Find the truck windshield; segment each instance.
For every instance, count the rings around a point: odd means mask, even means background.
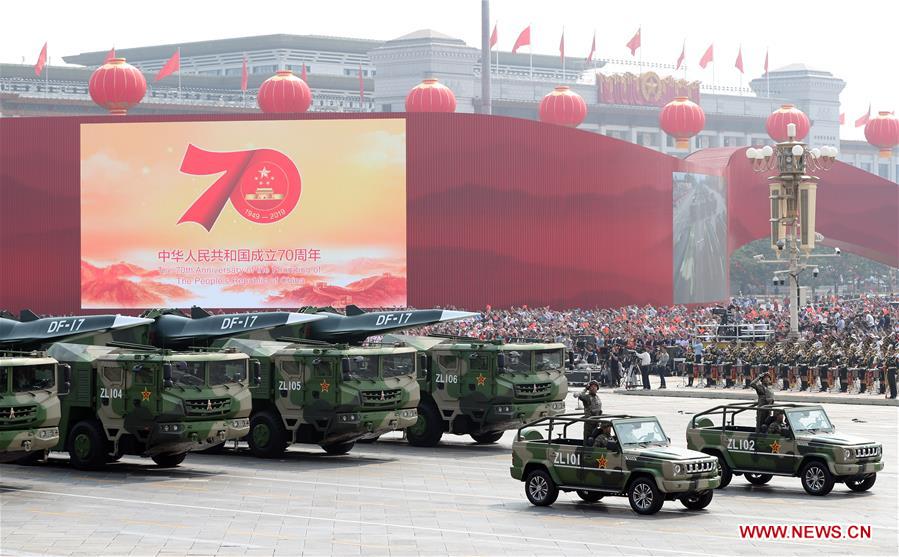
[[[227,360],[223,361],[214,361],[208,363],[209,376],[208,381],[209,385],[219,385],[227,383],[246,382],[248,379],[248,362],[245,360]]]
[[[833,427],[826,414],[823,409],[817,408],[805,409],[789,410],[786,412],[791,426],[794,432],[801,431],[810,431],[814,430],[830,432],[833,431]]]
[[[175,361],[172,366],[172,379],[176,385],[197,387],[205,384],[205,362],[189,361]]]
[[[378,364],[378,356],[365,356],[357,355],[348,357],[349,369],[343,373],[343,378],[347,380],[374,379],[378,379],[379,375]]]
[[[667,444],[669,440],[656,420],[642,420],[644,421],[620,422],[614,424],[619,440],[623,444],[660,443]]]
[[[533,352],[527,351],[510,350],[504,352],[505,356],[505,367],[503,371],[510,373],[524,373],[526,374],[531,372],[531,363]]]
[[[542,350],[535,352],[535,367],[536,371],[547,371],[561,369],[563,358],[561,350]]]
[[[19,366],[10,368],[12,376],[12,388],[14,393],[20,393],[38,390],[48,389],[54,386],[55,382],[55,365],[46,365]]]
[[[400,354],[391,354],[382,356],[383,374],[383,378],[397,377],[407,375],[411,375],[415,373],[415,357],[414,353],[402,353]]]

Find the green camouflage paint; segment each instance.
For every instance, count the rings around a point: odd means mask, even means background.
[[[0,354],[0,462],[7,462],[42,453],[56,445],[59,439],[60,403],[57,393],[57,381],[59,377],[56,359],[40,356]]]

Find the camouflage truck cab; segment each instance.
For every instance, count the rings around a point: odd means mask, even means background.
[[[716,459],[696,451],[672,447],[656,417],[638,417],[623,415],[585,418],[581,415],[567,414],[540,419],[520,429],[513,442],[511,476],[525,483],[525,493],[531,503],[538,506],[553,505],[560,491],[574,491],[584,501],[594,503],[607,495],[628,497],[632,509],[639,514],[653,514],[659,511],[665,501],[679,499],[687,509],[700,510],[709,505],[719,481]],[[584,440],[583,428],[594,425],[601,434]]]
[[[68,452],[73,465],[79,468],[95,468],[129,454],[151,457],[159,466],[178,466],[188,451],[203,449],[245,436],[249,431],[251,400],[248,381],[248,356],[235,352],[178,352],[63,343],[55,343],[48,354],[71,367],[71,390],[61,400],[60,439],[54,450]]]
[[[881,444],[836,433],[824,409],[819,405],[779,404],[759,407],[752,403],[739,403],[718,406],[695,415],[691,420],[686,433],[688,447],[719,458],[721,473],[721,488],[727,487],[734,475],[744,475],[751,484],[760,485],[768,483],[774,475],[799,477],[807,494],[823,496],[829,493],[836,482],[844,482],[853,491],[867,491],[876,482],[876,473],[883,469]],[[763,413],[762,419],[758,419],[758,413]]]
[[[409,347],[386,345],[356,347],[345,345],[291,343],[264,340],[230,339],[223,346],[247,354],[261,361],[260,382],[252,388],[253,408],[248,442],[253,454],[262,457],[278,457],[290,443],[312,443],[320,445],[328,454],[342,454],[350,451],[357,440],[374,438],[389,431],[404,429],[416,422],[420,393],[416,378],[416,349]]]
[[[509,343],[471,339],[393,335],[389,337],[404,341],[422,350],[426,365],[419,368],[419,383],[422,392],[418,422],[407,430],[407,440],[414,446],[436,446],[445,432],[470,435],[478,443],[495,443],[505,432],[537,418],[563,413],[568,388],[564,370],[564,345],[557,343]]]
[[[67,368],[58,365],[57,361],[40,353],[24,353],[0,352],[0,462],[25,461],[43,457],[47,450],[57,445],[59,438],[60,403],[57,385],[62,385],[62,391],[66,391]]]

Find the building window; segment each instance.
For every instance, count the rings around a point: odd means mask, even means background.
[[[382,104],[381,107],[382,112],[392,112],[392,109],[391,104]]]
[[[878,167],[878,175],[884,178],[889,178],[889,168],[888,164],[879,164]]]
[[[278,65],[261,65],[259,66],[253,66],[251,69],[251,73],[256,74],[271,74],[275,73],[278,69]]]
[[[865,162],[861,162],[863,163],[860,163],[862,170],[869,172],[872,170],[871,163]]]

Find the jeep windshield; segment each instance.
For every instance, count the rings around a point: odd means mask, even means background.
[[[669,441],[659,423],[653,419],[647,419],[647,420],[615,422],[614,427],[620,443],[624,445],[657,444],[661,444],[668,445]]]
[[[785,411],[794,432],[804,431],[811,432],[833,432],[834,430],[832,425],[823,409],[819,408],[812,408],[808,409],[792,409]]]
[[[55,366],[45,364],[43,365],[17,366],[3,369],[0,387],[3,392],[7,392],[9,379],[7,378],[11,375],[13,393],[23,393],[32,391],[49,389],[55,385]]]
[[[406,375],[413,375],[415,372],[415,357],[414,353],[401,353],[399,354],[391,354],[382,356],[383,374],[384,378],[398,377]]]

